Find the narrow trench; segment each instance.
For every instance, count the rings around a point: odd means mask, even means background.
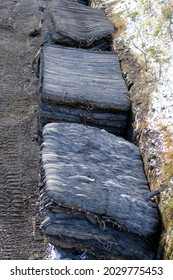
[[[133,128],[132,123],[133,122],[132,118],[132,111],[130,110],[128,114],[126,130],[126,132],[124,136],[124,139],[132,143],[136,144],[134,140],[133,132]],[[74,259],[77,258],[82,259],[83,257],[85,258],[84,254],[80,255],[82,256],[77,255],[77,257],[72,253],[68,251],[68,252],[62,250],[62,252],[58,247],[58,252],[65,258],[70,258]],[[78,0],[77,2],[81,3],[79,4],[89,5],[89,1],[87,0]],[[159,238],[159,232],[158,235],[155,236],[155,240],[156,240],[155,244],[153,244],[154,248],[156,245],[156,247],[158,246]],[[112,43],[113,42],[109,41],[109,47],[108,45],[106,51],[113,51],[112,47]],[[52,248],[50,244],[48,247],[48,253],[50,254],[53,252],[49,252],[54,249]],[[126,84],[128,91],[129,91],[133,84],[127,84],[126,82]],[[101,44],[101,51],[104,51],[105,46],[103,45]],[[97,46],[93,48],[94,51],[97,50]],[[40,136],[41,135],[42,131],[39,131]],[[121,61],[119,61],[120,63],[120,69],[121,67]],[[42,190],[43,184],[42,186],[41,184],[41,192]],[[42,138],[40,137],[40,141],[42,141]],[[44,124],[45,123],[42,123],[42,127]],[[64,47],[65,45],[64,43],[64,45],[62,44]],[[123,77],[124,79],[125,81],[125,77]],[[56,251],[56,247],[54,250]],[[156,248],[155,250],[157,250]],[[103,49],[102,47],[103,46]]]
[[[129,111],[127,120],[126,135],[125,133],[124,139],[128,141],[138,147],[138,142],[136,139],[133,126],[134,118],[133,120],[134,116],[132,106],[131,107]],[[160,243],[161,234],[163,231],[163,227],[161,215],[159,210],[157,206],[159,216],[159,227],[158,231],[155,236],[155,245],[156,259],[162,259],[161,255],[162,255],[160,246],[159,241]],[[122,56],[120,60],[119,58],[120,67],[122,75],[122,76],[126,84],[128,92],[127,94],[129,95],[129,93],[134,83],[133,79],[127,79],[127,72],[124,76],[123,69],[123,65]],[[156,191],[156,195],[154,201],[156,204],[157,205],[158,203],[158,196],[160,195],[160,191]],[[113,46],[113,40],[110,44],[110,50],[113,51],[114,51]],[[147,174],[145,173],[144,162],[143,164],[144,172],[147,179]],[[149,183],[148,182],[148,186],[150,190],[151,191]],[[143,163],[143,159],[141,155],[141,157]],[[130,54],[129,54],[130,56],[132,55]],[[127,60],[127,59],[128,58],[124,59]]]
[[[132,143],[138,147],[138,145],[137,141],[135,137],[133,125],[134,119],[133,121],[133,116],[132,105],[129,111],[127,120],[126,133],[124,137],[124,139]],[[162,219],[158,208],[159,220],[159,228],[155,236],[155,245],[156,259],[160,259],[161,254],[159,251],[161,250],[159,246],[159,245],[161,234],[163,230]],[[128,94],[132,87],[134,83],[135,82],[131,80],[133,79],[127,79],[126,73],[125,76],[122,70],[123,68],[122,64],[123,64],[122,58],[120,59],[119,60],[120,67],[122,75],[122,76],[126,84],[128,92],[127,95]],[[110,51],[114,51],[113,46],[113,38],[112,41],[110,39]],[[156,191],[155,201],[156,205],[158,203],[158,199],[157,195],[159,195],[159,192]],[[92,0],[89,0],[88,3],[89,5],[89,2],[92,2]],[[142,157],[141,155],[142,163],[143,161]],[[147,174],[145,174],[145,175],[147,179]],[[149,189],[150,189],[149,183],[148,185]],[[143,164],[143,169],[144,167],[144,162]],[[129,55],[131,55],[130,53]]]

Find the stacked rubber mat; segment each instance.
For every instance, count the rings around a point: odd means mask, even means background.
[[[96,52],[78,49],[53,46],[45,46],[43,50],[43,59],[44,63],[42,77],[43,75],[42,83],[40,111],[40,121],[43,125],[49,122],[56,121],[63,121],[81,123],[99,127],[115,134],[123,136],[125,135],[127,122],[128,112],[130,108],[130,102],[127,96],[127,89],[121,74],[118,59],[116,54],[112,52]]]
[[[119,137],[100,129],[78,124],[58,123],[44,125],[43,133],[42,156],[42,178],[43,184],[40,199],[42,218],[42,227],[50,242],[59,247],[75,250],[83,250],[98,258],[131,259],[152,259],[154,255],[153,252],[152,237],[157,229],[158,223],[158,217],[157,210],[154,203],[150,201],[150,194],[148,188],[148,184],[144,174],[143,167],[139,152],[136,146]]]
[[[105,50],[110,48],[111,33],[115,32],[114,31],[114,26],[106,17],[103,11],[98,10],[78,3],[77,1],[69,0],[53,0],[48,2],[43,14],[43,21],[42,40],[44,43],[48,43],[61,44],[61,45],[77,47],[102,49]]]
[[[40,213],[42,220],[42,229],[48,240],[59,249],[69,252],[75,257],[82,252],[86,252],[90,259],[153,259],[155,255],[155,241],[158,230],[158,214],[155,204],[150,199],[152,195],[149,190],[139,151],[136,146],[130,143],[120,136],[126,135],[128,115],[130,108],[130,102],[127,95],[127,89],[121,74],[118,58],[114,52],[92,50],[87,48],[97,45],[99,40],[111,35],[111,24],[106,18],[102,11],[92,9],[73,0],[49,0],[44,8],[43,23],[43,37],[50,35],[49,40],[46,39],[41,56],[40,77],[40,119],[41,145],[41,160]],[[54,33],[47,28],[47,14],[53,23]],[[65,38],[64,42],[53,40],[55,33]],[[70,20],[65,19],[65,14],[71,15],[67,18],[73,21],[69,27]],[[90,31],[94,32],[91,39]],[[82,20],[84,22],[81,29]]]
[[[97,45],[99,38],[104,39],[111,34],[114,30],[113,24],[108,20],[102,11],[82,5],[75,1],[59,0],[57,1],[53,0],[48,2],[44,14],[48,13],[54,24],[54,30],[62,37],[66,39],[63,42],[67,45],[66,47],[58,45],[62,43],[61,40],[56,41],[57,45],[53,44],[53,33],[50,31],[48,22],[43,20],[43,36],[50,35],[49,43],[44,45],[42,57],[41,86],[40,120],[41,126],[47,123],[55,121],[63,121],[81,123],[98,127],[120,136],[125,136],[127,123],[128,114],[130,107],[130,102],[127,96],[127,88],[121,74],[120,67],[117,55],[113,52],[99,52],[78,48],[68,48],[69,40],[74,41],[70,45],[82,45],[86,47],[89,45]]]

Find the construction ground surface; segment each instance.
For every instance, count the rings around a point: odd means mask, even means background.
[[[40,46],[40,36],[33,37],[29,36],[31,30],[38,26],[40,18],[38,10],[38,0],[1,0],[0,7],[0,259],[41,259],[44,252],[44,240],[39,229],[39,220],[36,208],[36,204],[38,196],[39,152],[39,146],[37,141],[38,119],[38,81],[36,77],[32,72],[31,64]]]

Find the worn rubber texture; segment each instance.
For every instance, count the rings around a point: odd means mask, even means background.
[[[154,240],[153,236],[157,234],[159,218],[155,203],[148,199],[150,194],[147,181],[144,172],[142,162],[138,148],[133,144],[121,138],[94,127],[90,127],[85,125],[64,123],[53,123],[46,125],[43,129],[42,158],[42,177],[43,187],[40,191],[40,211],[42,218],[42,228],[45,234],[49,236],[53,236],[52,243],[57,246],[69,248],[75,248],[79,250],[86,249],[91,255],[98,251],[102,255],[106,256],[111,254],[116,257],[124,257],[124,259],[153,259],[154,253],[152,244]]]

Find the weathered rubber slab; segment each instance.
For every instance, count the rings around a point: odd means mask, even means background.
[[[76,42],[85,44],[86,46],[91,44],[94,41],[112,34],[115,30],[113,23],[109,21],[105,15],[104,11],[95,9],[81,4],[75,1],[63,0],[52,0],[47,2],[46,10],[52,21],[55,27],[55,31],[68,38]]]
[[[49,46],[45,45],[43,51],[43,59],[44,63],[43,76],[42,100],[46,101],[46,100],[65,104],[88,105],[90,109],[94,108],[109,109],[121,111],[128,111],[130,108],[130,101],[127,95],[127,88],[121,74],[118,58],[114,52],[106,52],[102,53],[79,49],[61,47],[59,46]]]
[[[42,37],[42,43],[45,44],[58,44],[60,45],[74,47],[79,48],[92,49],[96,50],[107,51],[111,50],[112,40],[111,36],[109,34],[108,36],[97,39],[97,38],[94,40],[90,42],[79,42],[70,38],[66,36],[64,36],[60,33],[56,31],[55,25],[51,17],[47,11],[48,10],[44,10],[43,15],[43,20],[42,33],[41,31]]]
[[[41,121],[44,124],[50,121],[71,121],[97,126],[101,128],[105,128],[110,132],[123,136],[125,135],[128,113],[130,106],[130,101],[127,95],[127,88],[121,74],[119,63],[117,56],[114,52],[106,52],[102,53],[85,50],[45,45],[43,51],[43,55],[42,59],[43,63],[43,74],[42,72],[43,83],[41,91],[41,100],[42,100],[40,113],[41,117]],[[107,117],[109,113],[112,117]],[[119,120],[117,123],[117,116]]]
[[[125,113],[117,113],[106,112],[103,110],[98,111],[94,110],[90,111],[87,107],[85,108],[67,106],[49,103],[46,104],[42,102],[40,105],[40,120],[41,126],[51,122],[67,122],[80,123],[98,127],[98,128],[107,130],[108,132],[121,136],[126,135],[126,128],[127,114]]]
[[[50,242],[58,248],[69,249],[69,252],[73,253],[73,251],[77,250],[77,252],[86,252],[90,256],[95,256],[96,259],[153,259],[155,256],[154,252],[155,250],[151,240],[139,236],[125,231],[120,231],[115,225],[113,229],[111,226],[92,222],[83,215],[83,217],[79,214],[61,213],[59,209],[59,213],[53,212],[49,212],[44,220],[43,219],[42,228],[47,237]]]
[[[112,254],[125,256],[123,257],[127,258],[141,259],[143,254],[143,259],[153,257],[153,250],[151,237],[157,233],[158,221],[158,213],[155,205],[150,199],[150,194],[147,181],[144,172],[140,154],[136,146],[119,137],[115,136],[97,128],[87,126],[78,124],[58,123],[47,124],[43,129],[42,160],[43,175],[42,173],[44,186],[40,194],[42,222],[43,231],[50,236],[63,236],[64,240],[64,246],[82,249],[91,248],[92,253],[95,251],[107,252],[111,251]],[[57,240],[56,245],[59,247],[62,241]],[[135,253],[139,251],[142,253]]]

